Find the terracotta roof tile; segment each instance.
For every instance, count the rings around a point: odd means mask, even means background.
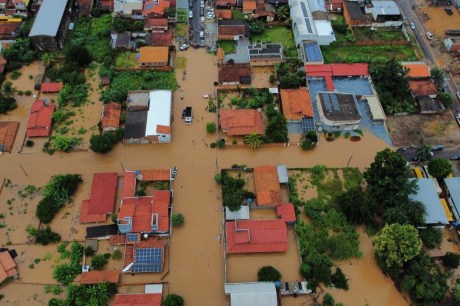
[[[156,237],[150,237],[149,239],[145,240],[143,240],[135,244],[135,248],[137,249],[144,248],[159,248],[164,249],[165,245],[164,241]]]
[[[218,35],[233,35],[231,36],[245,35],[246,33],[246,27],[243,25],[220,25],[218,28]]]
[[[123,269],[124,269],[134,261],[134,244],[130,245],[126,245],[125,250],[123,262]]]
[[[242,78],[246,78],[251,79],[251,69],[249,65],[245,64],[237,64],[233,65],[223,65],[219,66],[218,71],[218,79],[220,83],[238,82],[242,83]]]
[[[83,284],[96,284],[104,282],[117,283],[119,282],[120,274],[120,272],[115,270],[105,270],[103,271],[94,271],[84,272],[81,274],[80,283]]]
[[[63,83],[61,82],[52,82],[48,83],[42,83],[41,86],[41,91],[44,93],[57,93],[61,91],[63,87]]]
[[[217,7],[226,7],[235,6],[236,4],[236,0],[217,0],[216,3]]]
[[[144,16],[149,14],[162,15],[164,14],[165,9],[169,8],[171,4],[169,2],[161,0],[153,0],[151,1],[145,1],[143,6],[142,13]]]
[[[437,95],[438,92],[435,83],[430,79],[426,80],[411,80],[409,81],[409,85],[411,93],[415,96],[424,96]]]
[[[288,247],[287,228],[285,222],[282,220],[278,219],[276,220],[250,220],[228,221],[226,223],[226,245],[228,253],[258,253],[281,252],[287,251]]]
[[[252,131],[262,135],[264,132],[264,127],[262,121],[262,114],[256,110],[250,109],[222,109],[220,112],[220,122],[222,130],[227,132],[228,135],[249,135]]]
[[[170,179],[170,170],[168,169],[154,169],[152,170],[141,170],[140,173],[142,177],[142,181],[169,181]]]
[[[15,121],[4,121],[0,122],[0,143],[3,147],[3,152],[11,152],[14,142],[19,126],[19,122]]]
[[[276,207],[277,213],[277,215],[281,218],[286,222],[295,222],[296,220],[296,216],[294,206],[292,203],[284,203],[286,204],[281,204]]]
[[[157,125],[156,133],[157,131],[157,133],[166,134],[171,134],[171,127],[162,125]]]
[[[169,48],[165,46],[161,46],[153,47],[149,46],[147,47],[141,47],[140,50],[139,54],[138,63],[168,63],[169,55]]]
[[[155,294],[151,293],[152,294],[116,294],[114,299],[113,306],[126,306],[124,305],[131,306],[161,306],[162,302],[162,294],[156,293]]]
[[[89,213],[89,209],[90,203],[89,205],[89,200],[83,200],[80,212],[79,221],[81,224],[90,223],[98,223],[105,222],[107,218],[107,215],[102,213],[103,214]]]
[[[345,64],[341,63],[339,64],[331,64],[332,72],[333,72],[333,76],[368,76],[369,74],[368,68],[368,64],[361,63]]]
[[[12,33],[19,33],[22,23],[10,22],[0,22],[0,39],[5,40],[13,39],[16,36]],[[14,9],[13,12],[14,14]]]
[[[136,173],[131,171],[126,171],[124,174],[123,179],[121,197],[122,199],[126,197],[134,197],[135,195],[136,181]]]
[[[103,113],[102,117],[101,124],[102,129],[109,128],[118,128],[120,124],[121,110],[121,105],[115,102],[111,102],[103,105]]]
[[[126,235],[113,235],[109,237],[109,244],[113,246],[114,245],[120,245],[125,243],[126,241]]]
[[[146,44],[150,46],[171,46],[173,43],[173,33],[172,29],[164,32],[153,32],[149,34],[150,36],[150,40]],[[166,60],[167,62],[167,58],[166,56]],[[164,49],[163,52],[165,52]]]
[[[262,206],[269,206],[279,204],[281,204],[281,197],[279,180],[277,172],[276,167],[272,166],[262,166],[254,168],[254,183],[256,194],[257,201],[257,205]]]
[[[166,18],[148,18],[144,20],[144,26],[145,28],[149,28],[162,27],[160,28],[168,27],[168,19]]]
[[[109,214],[114,212],[116,193],[118,181],[118,177],[117,173],[94,173],[90,197],[89,202],[89,213],[94,214]]]
[[[254,0],[243,0],[243,9],[244,13],[246,11],[252,11],[256,9],[256,1]]]
[[[216,14],[217,19],[232,19],[232,11],[229,9],[218,9],[214,12],[216,12],[215,16]]]
[[[304,116],[308,117],[313,118],[313,109],[310,98],[309,90],[306,88],[301,88],[299,89],[281,89],[280,96],[281,94],[282,105],[284,117],[288,120],[301,120]]]
[[[408,77],[413,78],[426,78],[431,77],[430,69],[426,64],[422,63],[404,63],[402,66],[407,69],[408,69]]]
[[[27,137],[42,137],[49,136],[51,133],[52,115],[55,109],[55,105],[50,105],[44,106],[42,100],[36,100],[32,106],[27,128]]]

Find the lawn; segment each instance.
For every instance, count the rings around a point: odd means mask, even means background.
[[[178,23],[180,24],[176,24],[175,31],[176,36],[186,36],[188,32],[188,25],[184,23]]]
[[[244,15],[241,10],[232,10],[232,19],[237,20],[243,20],[245,19]]]
[[[256,35],[251,35],[251,43],[262,42],[277,42],[282,44],[283,48],[286,52],[285,55],[288,57],[297,57],[297,51],[295,47],[295,41],[291,29],[287,27],[274,27],[266,29],[262,34]]]
[[[350,45],[332,44],[328,46],[321,46],[323,57],[326,63],[343,63],[341,62],[352,63],[360,62],[371,63],[386,61],[391,58],[395,58],[399,61],[413,61],[418,60],[413,48],[409,45]]]
[[[115,67],[118,68],[132,68],[137,67],[136,53],[130,52],[121,52],[117,54],[115,61]]]
[[[188,11],[187,9],[183,9],[179,8],[181,9],[177,9],[177,22],[183,23],[187,23],[188,17]]]
[[[104,31],[110,30],[112,26],[112,17],[109,13],[98,18],[92,18],[91,21],[91,35],[95,35]]]
[[[393,27],[393,28],[384,27],[380,28],[373,28],[365,27],[356,27],[352,29],[357,41],[393,41],[404,40],[405,38],[401,30]]]
[[[234,41],[219,41],[218,43],[219,47],[223,49],[226,54],[230,54],[235,52],[236,42]]]

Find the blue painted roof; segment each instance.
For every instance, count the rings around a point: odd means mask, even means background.
[[[432,180],[427,178],[421,179],[408,179],[411,181],[416,180],[418,188],[415,193],[408,196],[413,201],[417,201],[422,203],[425,207],[426,212],[425,221],[428,224],[449,224],[443,208],[442,206],[434,184]]]
[[[323,62],[323,58],[321,50],[319,45],[315,42],[316,43],[304,43],[304,45],[303,45],[306,56],[306,61],[309,62]]]

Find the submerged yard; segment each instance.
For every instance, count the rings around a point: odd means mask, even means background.
[[[251,35],[251,43],[264,42],[281,43],[285,52],[286,57],[297,57],[297,51],[295,47],[295,41],[293,37],[292,30],[288,27],[273,27],[265,30],[262,34],[256,35]]]

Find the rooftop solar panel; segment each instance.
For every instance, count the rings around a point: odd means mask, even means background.
[[[300,3],[303,14],[304,17],[308,17],[307,9],[305,4],[306,3],[302,2]]]
[[[162,272],[163,254],[163,250],[159,248],[147,248],[145,249],[136,249],[135,262],[131,268],[131,272],[135,273],[140,272]]]
[[[131,242],[136,242],[138,239],[138,235],[136,234],[126,234],[126,241]]]

